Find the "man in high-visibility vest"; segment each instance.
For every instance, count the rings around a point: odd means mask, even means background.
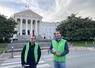
[[[30,40],[30,42],[26,43],[22,51],[21,58],[21,63],[24,68],[36,68],[37,65],[40,59],[41,55],[41,50],[39,45],[36,41],[35,43],[36,39],[36,36],[32,36]]]
[[[53,55],[54,67],[55,68],[66,68],[66,56],[69,52],[69,50],[68,46],[67,41],[62,38],[60,31],[56,31],[54,34],[54,38],[55,36],[54,40],[51,41],[50,51]]]

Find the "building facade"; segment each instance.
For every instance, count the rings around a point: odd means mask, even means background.
[[[58,24],[58,23],[51,22],[53,23],[49,22],[43,22],[42,20],[42,16],[41,16],[29,9],[22,11],[14,14],[13,17],[14,19],[17,23],[15,30],[17,31],[17,34],[13,35],[15,36],[19,37],[17,38],[21,40],[25,39],[29,39],[32,35],[36,35],[38,39],[52,39],[53,38],[53,34],[55,31]]]

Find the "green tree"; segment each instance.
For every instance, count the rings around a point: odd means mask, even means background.
[[[76,14],[71,14],[71,16],[68,16],[68,18],[66,20],[62,21],[60,25],[57,26],[57,30],[59,30],[62,34],[65,39],[72,40],[87,40],[94,39],[95,37],[95,21],[91,19],[88,17],[84,18],[78,17],[76,17]]]
[[[9,41],[12,36],[14,32],[14,29],[16,25],[16,23],[12,18],[8,18],[8,20],[4,15],[0,15],[0,42],[4,42]]]

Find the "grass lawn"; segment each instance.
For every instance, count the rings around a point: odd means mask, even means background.
[[[95,46],[95,41],[70,41],[70,44],[71,42],[73,46],[85,46],[86,47]]]
[[[0,43],[0,54],[4,52],[7,48],[8,47],[7,43]]]

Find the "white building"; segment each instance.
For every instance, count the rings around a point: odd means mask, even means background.
[[[18,39],[29,39],[32,35],[36,35],[38,37],[36,38],[43,39],[44,38],[49,39],[53,38],[53,34],[55,31],[58,24],[58,23],[51,22],[53,23],[49,22],[42,22],[42,16],[41,16],[29,9],[22,11],[14,14],[13,17],[14,19],[17,23],[16,27],[17,35]]]

